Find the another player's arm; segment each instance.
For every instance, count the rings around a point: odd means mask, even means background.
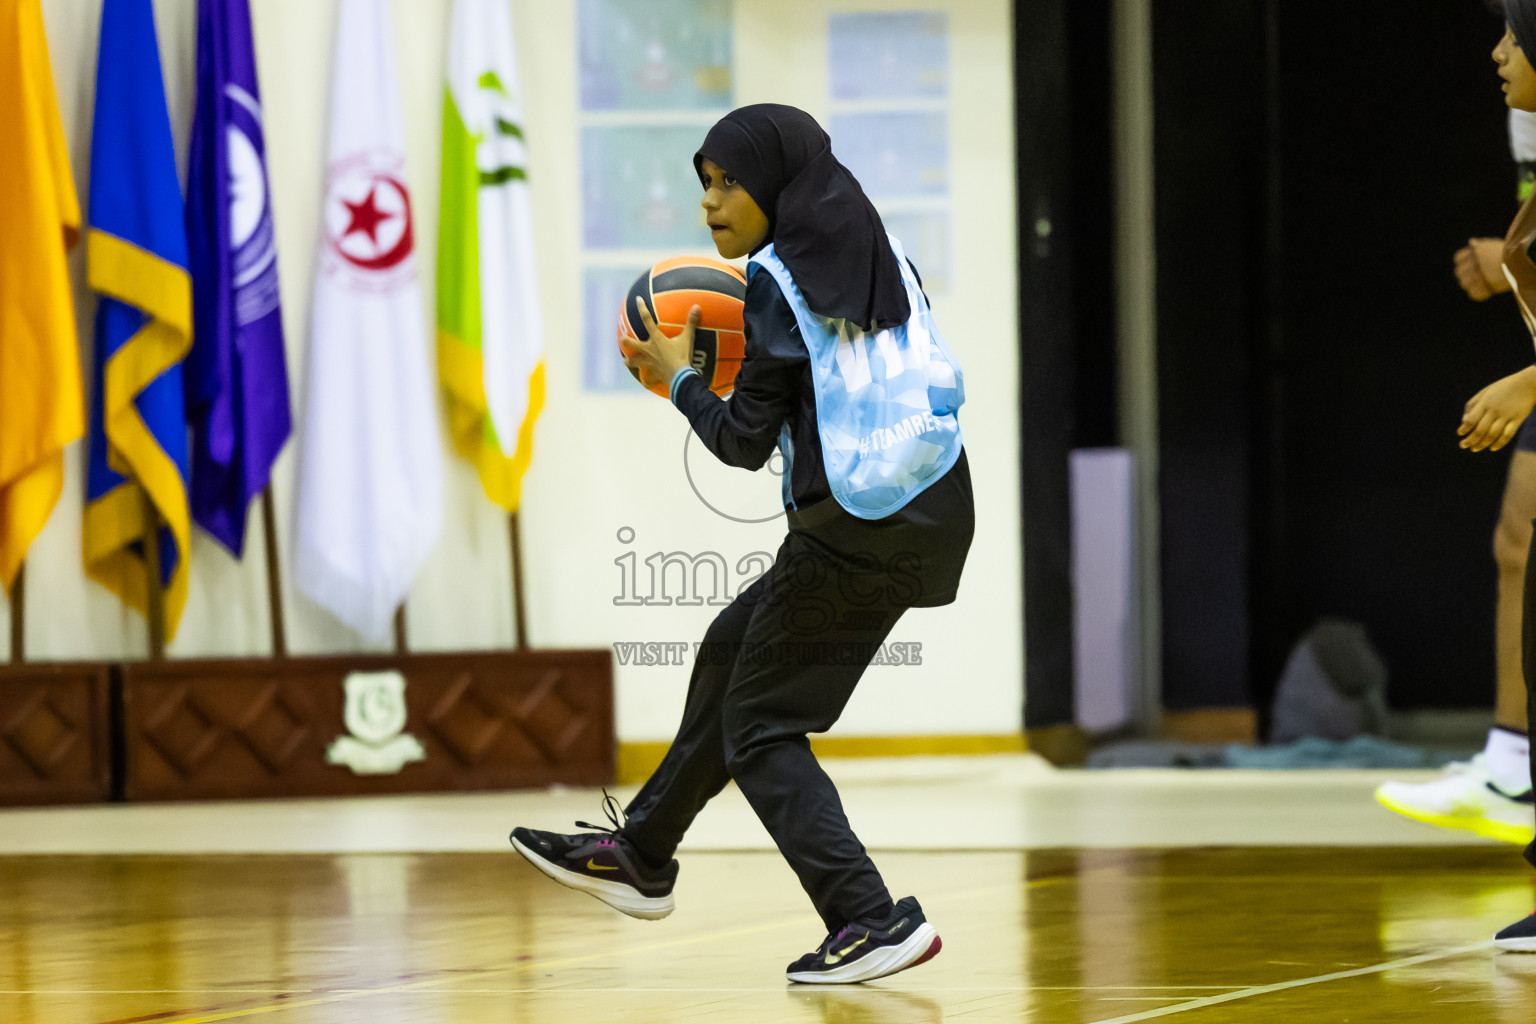
[[[1453,258],[1454,269],[1458,282],[1468,296],[1475,301],[1484,301],[1493,295],[1510,291],[1510,287],[1502,268],[1504,240],[1499,238],[1482,237],[1469,239],[1467,245],[1456,251]],[[1522,162],[1520,166],[1519,202],[1523,203],[1530,193],[1530,165]]]
[[[1502,272],[1503,240],[1495,238],[1473,238],[1454,254],[1454,268],[1458,282],[1469,297],[1476,301],[1483,301],[1495,294],[1509,291],[1510,287]]]
[[[1466,403],[1463,418],[1457,432],[1463,437],[1460,447],[1474,451],[1499,450],[1515,437],[1521,425],[1536,405],[1536,366],[1531,366],[1497,381],[1482,390]]]

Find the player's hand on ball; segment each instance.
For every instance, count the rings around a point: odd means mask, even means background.
[[[1460,447],[1474,451],[1499,450],[1515,437],[1521,424],[1536,406],[1536,367],[1529,367],[1520,372],[1501,379],[1480,391],[1466,404],[1462,421],[1457,431],[1462,437]]]
[[[644,298],[638,297],[634,301],[646,338],[635,338],[625,350],[625,364],[640,373],[642,383],[653,380],[669,384],[679,369],[690,366],[695,332],[702,315],[702,309],[696,305],[690,310],[685,326],[676,336],[668,336],[658,326]]]
[[[637,378],[644,387],[651,389],[656,386],[656,379],[650,369],[641,366],[635,358],[638,354],[632,339],[621,339],[619,345],[623,361],[627,367],[633,367]]]
[[[1502,270],[1503,241],[1495,238],[1470,238],[1467,245],[1456,252],[1454,259],[1455,271],[1458,282],[1469,297],[1476,301],[1484,301],[1492,295],[1508,291],[1509,287]]]

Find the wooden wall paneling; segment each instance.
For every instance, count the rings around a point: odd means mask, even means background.
[[[31,663],[0,667],[0,805],[27,805],[101,802],[108,799],[111,791],[111,738],[108,720],[110,666],[97,663]]]
[[[127,800],[206,799],[508,789],[554,784],[593,785],[612,783],[616,771],[611,651],[605,650],[523,651],[310,658],[182,661],[131,664],[123,667],[124,793]],[[419,741],[424,758],[389,774],[358,774],[345,765],[328,763],[327,752],[336,739],[349,734],[344,686],[349,674],[393,671],[406,678],[404,732]]]

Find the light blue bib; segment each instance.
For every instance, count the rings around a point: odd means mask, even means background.
[[[789,271],[769,244],[748,262],[748,277],[760,269],[771,273],[793,310],[810,356],[824,466],[832,494],[849,514],[872,521],[895,513],[950,469],[958,458],[963,443],[956,414],[964,401],[963,376],[959,365],[939,335],[930,310],[898,241],[890,236],[912,311],[907,323],[867,334],[844,320],[828,319],[811,311]],[[783,480],[784,502],[791,506],[790,485],[793,454],[786,425],[779,441],[786,463]]]

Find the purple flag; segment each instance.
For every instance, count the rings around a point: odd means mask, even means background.
[[[272,463],[292,430],[281,318],[274,230],[265,160],[261,110],[247,0],[199,0],[196,105],[192,136],[186,215],[194,298],[194,336],[185,379],[186,402],[192,429],[191,508],[193,519],[239,557],[242,551],[248,505],[268,484]]]

